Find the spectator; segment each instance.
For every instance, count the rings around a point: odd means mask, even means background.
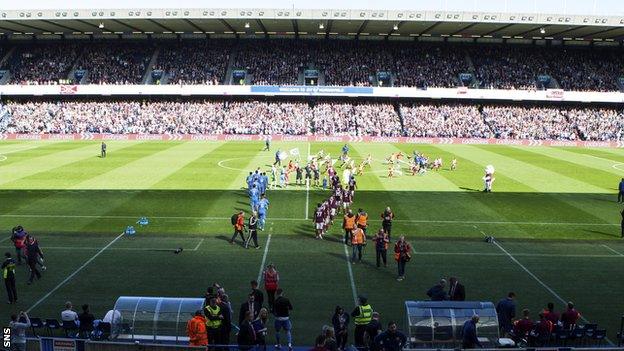
[[[207,333],[206,326],[207,321],[203,314],[202,310],[197,310],[194,315],[187,323],[187,334],[189,338],[189,346],[204,346],[204,347],[208,345],[208,337]]]
[[[348,328],[350,317],[341,306],[336,306],[334,315],[332,317],[332,323],[335,333],[337,345],[339,350],[345,350],[348,339]]]
[[[560,318],[560,314],[554,310],[554,303],[550,302],[547,304],[547,308],[543,311],[544,317],[554,325],[558,325]]]
[[[252,324],[253,318],[251,311],[246,311],[244,318],[239,326],[240,329],[237,336],[237,342],[239,350],[248,350],[252,348],[257,342],[256,338],[256,334]]]
[[[364,339],[365,343],[371,351],[376,351],[374,343],[375,338],[381,333],[383,328],[380,321],[380,314],[377,312],[373,312],[371,322],[366,326]]]
[[[122,318],[121,312],[118,310],[109,310],[105,315],[102,320],[102,322],[106,323],[110,323],[112,326],[121,324]]]
[[[322,329],[323,334],[325,337],[325,342],[324,346],[326,350],[331,351],[338,351],[339,349],[338,344],[335,337],[335,332],[334,328],[328,325],[324,325]]]
[[[530,313],[528,309],[524,309],[522,312],[523,318],[514,322],[513,331],[514,339],[518,344],[522,340],[528,340],[529,333],[534,327],[533,321],[530,318]]]
[[[397,330],[397,324],[392,321],[388,323],[388,329],[374,338],[374,343],[376,350],[383,351],[400,351],[405,347],[407,342],[407,338],[402,332]]]
[[[250,282],[251,288],[251,292],[254,296],[254,301],[261,307],[263,307],[264,297],[264,295],[261,290],[258,289],[258,282],[254,280]]]
[[[477,325],[479,321],[479,315],[473,315],[470,319],[464,322],[462,330],[462,349],[472,349],[477,347],[481,348],[483,347],[480,342],[478,338],[477,329]]]
[[[576,325],[577,321],[581,318],[581,314],[574,308],[574,304],[572,302],[568,302],[566,311],[561,314],[561,319],[562,325],[564,330],[573,330]]]
[[[255,320],[258,316],[259,312],[262,307],[259,303],[255,301],[255,295],[252,293],[250,293],[246,302],[241,305],[239,313],[239,318],[238,323],[241,324],[246,317],[245,316],[247,312],[251,312],[252,320]]]
[[[514,292],[509,292],[506,298],[502,299],[497,303],[496,308],[498,318],[500,333],[502,335],[509,334],[512,330],[512,321],[515,316],[516,306],[514,301],[516,296]]]
[[[82,304],[82,313],[78,315],[79,327],[79,332],[80,336],[89,338],[88,337],[94,328],[93,323],[95,319],[94,315],[90,313],[89,306],[88,304]]]
[[[78,327],[80,324],[79,317],[77,313],[73,310],[73,306],[71,302],[67,301],[65,304],[65,308],[66,309],[61,312],[61,321],[64,322],[74,322]]]
[[[15,314],[11,315],[11,322],[9,323],[9,327],[11,330],[11,344],[12,350],[19,351],[26,351],[26,330],[31,327],[31,322],[26,312],[20,312],[19,316]]]
[[[326,347],[325,346],[326,339],[325,335],[321,334],[322,335],[318,335],[315,340],[315,346],[309,351],[327,351]]]
[[[447,300],[450,298],[449,297],[445,290],[446,283],[446,279],[441,279],[437,284],[430,288],[427,292],[427,296],[429,296],[432,302],[433,301],[442,301]]]
[[[454,301],[465,301],[465,289],[464,285],[461,284],[456,277],[451,277],[450,276],[449,281],[450,284],[448,296],[449,294],[449,300]]]
[[[532,346],[541,347],[545,345],[550,339],[551,334],[554,328],[554,324],[549,320],[545,318],[545,314],[543,312],[539,314],[539,321],[536,323],[530,338],[531,344]]]
[[[269,313],[266,308],[261,308],[257,319],[252,322],[253,327],[256,334],[256,341],[261,350],[266,350],[266,341],[267,329]]]

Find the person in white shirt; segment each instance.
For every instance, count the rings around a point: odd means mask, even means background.
[[[111,323],[111,325],[120,323],[122,318],[120,311],[116,310],[109,310],[104,317],[102,321],[102,322],[107,323]]]
[[[78,315],[74,310],[73,312],[73,307],[72,303],[68,301],[65,305],[65,310],[61,312],[61,318],[62,322],[71,322],[71,321],[75,322],[76,326],[79,326],[79,319]]]

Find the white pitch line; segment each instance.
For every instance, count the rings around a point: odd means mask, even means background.
[[[206,239],[202,238],[198,243],[194,249],[191,251],[197,251],[200,246],[204,241]]]
[[[77,269],[51,290],[40,299],[27,309],[26,312],[29,313],[36,307],[44,301],[56,291],[75,276],[102,253],[106,250],[111,246],[125,234],[123,232],[119,235],[84,263]]]
[[[604,247],[605,247],[605,248],[614,253],[618,255],[619,256],[624,256],[624,254],[623,254],[620,252],[610,247],[605,244],[600,245]]]
[[[266,260],[268,253],[270,243],[273,229],[272,225],[270,228],[269,234],[267,238],[267,242],[266,242],[262,260],[256,282],[260,283],[262,279],[262,273],[264,269],[266,262]]]
[[[396,219],[392,222],[405,223],[448,224],[463,224],[467,225],[478,224],[524,225],[567,226],[620,226],[620,223],[602,223],[580,222],[539,222],[517,221],[481,221],[459,220],[406,220]],[[0,218],[77,218],[122,219],[134,219],[141,216],[89,215],[57,215],[35,214],[1,214]],[[151,219],[174,220],[186,220],[209,221],[222,221],[229,220],[231,217],[210,217],[188,216],[152,216]],[[272,220],[281,221],[305,221],[308,219],[298,218],[272,218]],[[381,220],[375,219],[370,219],[371,222],[381,222]]]
[[[2,239],[1,238],[0,243],[10,240],[10,237],[6,237]]]
[[[358,305],[357,293],[353,274],[351,261],[346,244],[343,244],[344,248],[345,257],[348,269],[353,299],[355,305]]]
[[[565,300],[551,288],[521,263],[494,239],[493,239],[492,243],[493,243],[503,252],[515,263],[537,282],[548,291],[565,306],[568,302]],[[580,318],[586,323],[591,323],[586,318],[581,315]],[[613,345],[613,342],[607,338],[605,338],[606,341],[612,345]]]

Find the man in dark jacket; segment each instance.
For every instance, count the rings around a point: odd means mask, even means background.
[[[432,287],[427,291],[427,295],[431,298],[431,301],[442,301],[450,299],[445,290],[446,283],[446,279],[441,279],[438,284],[437,284]]]
[[[243,319],[239,326],[240,329],[237,336],[237,342],[240,350],[248,350],[252,348],[256,343],[256,334],[254,329],[252,325],[252,320],[253,320],[251,311],[247,311],[244,315]]]
[[[239,317],[238,321],[239,325],[243,323],[247,312],[251,312],[252,316],[252,321],[256,319],[262,306],[255,301],[255,297],[253,293],[248,294],[248,300],[241,305],[239,313]]]
[[[509,292],[507,297],[499,301],[496,306],[496,312],[497,310],[500,332],[502,338],[507,334],[511,332],[513,326],[512,323],[513,318],[515,318],[516,305],[514,300],[516,296],[514,292]]]
[[[372,313],[372,318],[370,322],[367,326],[365,331],[365,335],[364,339],[367,346],[368,345],[370,351],[376,351],[374,343],[375,338],[381,333],[383,328],[380,319],[380,315],[377,311]]]
[[[466,321],[463,326],[462,331],[462,349],[470,349],[478,347],[482,347],[481,343],[479,342],[477,334],[477,324],[479,320],[479,316],[475,315],[470,319]]]
[[[261,307],[263,307],[264,297],[264,295],[262,291],[258,289],[258,282],[254,280],[250,282],[251,288],[251,292],[254,296],[254,301]]]
[[[449,300],[454,301],[465,301],[465,289],[463,285],[459,283],[458,279],[455,277],[450,277],[449,280],[450,285],[449,290]]]
[[[406,336],[402,332],[397,330],[397,326],[396,323],[392,321],[388,323],[388,329],[380,334],[374,339],[374,343],[376,350],[383,351],[400,351],[405,347],[407,340]]]
[[[624,178],[622,178],[618,186],[618,203],[624,203]]]
[[[43,254],[36,239],[33,236],[27,235],[26,240],[26,253],[27,261],[30,271],[30,276],[27,284],[31,285],[35,277],[40,280],[41,274],[37,268],[40,260],[43,260]],[[46,267],[43,265],[42,269]]]

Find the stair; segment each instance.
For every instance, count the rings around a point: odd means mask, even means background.
[[[152,55],[151,59],[148,64],[147,67],[146,71],[142,79],[143,84],[153,84],[151,75],[154,66],[157,61],[158,56],[160,52],[160,48],[158,46]]]
[[[8,83],[10,79],[11,75],[10,71],[8,70],[0,70],[0,85],[4,85]]]
[[[235,59],[238,53],[238,45],[234,46],[236,47],[233,47],[228,61],[228,65],[226,71],[225,77],[223,77],[223,81],[222,84],[228,85],[232,85],[232,71],[233,73]]]
[[[471,73],[473,77],[472,81],[470,82],[469,87],[477,88],[481,87],[481,82],[477,80],[476,68],[468,52],[466,52],[465,59],[466,63],[468,67],[468,73]]]
[[[398,115],[401,127],[401,133],[403,136],[407,136],[407,135],[406,131],[405,133],[404,122],[401,110],[401,106],[399,102],[394,102],[394,107],[395,111],[397,114]]]
[[[0,58],[0,67],[4,67],[4,66],[6,63],[14,53],[16,51],[16,47],[12,47],[5,55]]]
[[[78,82],[74,82],[75,79],[75,71],[79,69],[78,64],[83,56],[85,55],[87,50],[87,46],[85,45],[81,52],[76,59],[67,77],[69,81],[73,82],[72,84],[85,84],[87,80],[86,78],[89,72],[85,70],[86,72],[82,79]]]

